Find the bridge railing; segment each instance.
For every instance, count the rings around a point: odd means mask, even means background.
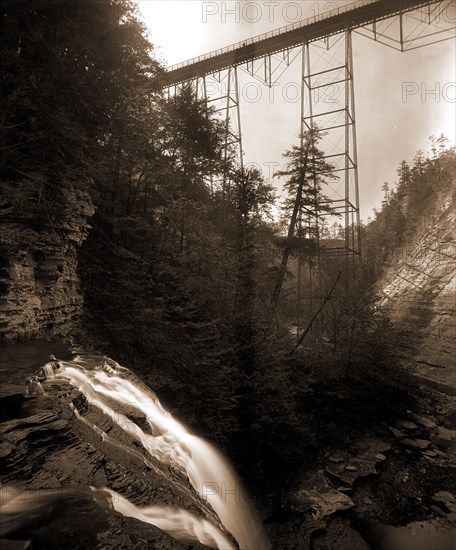
[[[264,40],[282,34],[298,29],[328,18],[368,5],[378,2],[380,0],[359,0],[354,2],[323,13],[274,30],[233,44],[207,53],[203,55],[178,63],[167,68],[168,73],[169,72],[221,55],[235,50]]]

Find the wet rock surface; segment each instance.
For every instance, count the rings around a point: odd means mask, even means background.
[[[149,457],[145,461],[142,447],[95,407],[90,406],[78,392],[63,382],[46,385],[47,395],[33,398],[37,412],[24,418],[10,419],[0,424],[0,471],[4,497],[9,491],[20,490],[25,502],[43,503],[32,513],[22,514],[19,518],[7,517],[0,530],[1,548],[8,547],[9,541],[24,538],[32,543],[34,548],[144,548],[173,549],[188,548],[187,544],[179,542],[159,529],[131,518],[125,518],[110,508],[105,499],[95,496],[90,487],[109,487],[139,506],[160,505],[180,508],[207,519],[224,530],[211,507],[199,497],[182,474]],[[203,545],[192,543],[192,548],[204,548]],[[91,424],[98,426],[98,430],[92,429]]]
[[[311,550],[369,550],[370,548],[361,535],[354,529],[350,526],[350,522],[346,519],[342,518],[337,518],[329,523],[327,528],[323,534],[313,537],[311,544]]]
[[[338,512],[345,511],[355,506],[354,502],[345,494],[333,488],[328,481],[323,471],[317,471],[309,478],[302,483],[306,487],[297,491],[290,496],[291,505],[294,510],[305,513],[310,513],[312,517],[317,523]]]
[[[451,422],[456,406],[454,398],[427,390],[416,403],[416,407],[406,411],[394,421],[372,424],[366,432],[377,436],[363,436],[344,448],[338,447],[326,452],[311,470],[301,477],[289,499],[288,514],[284,514],[281,520],[275,519],[269,529],[276,549],[365,550],[374,548],[380,550],[428,549],[453,550],[456,525],[456,443]],[[417,534],[423,533],[423,541],[419,539],[420,546],[416,546]]]
[[[343,491],[353,490],[355,484],[364,478],[378,475],[377,464],[383,462],[386,458],[385,454],[391,450],[391,445],[379,439],[371,438],[367,438],[358,443],[355,454],[342,454],[335,456],[328,455],[325,472],[332,483],[338,485]]]
[[[405,446],[417,449],[426,450],[431,444],[431,442],[427,440],[419,439],[406,439],[402,440],[401,444]]]
[[[420,425],[424,427],[429,429],[433,429],[437,427],[437,423],[434,420],[417,415],[413,415],[413,419]]]
[[[437,428],[437,434],[435,438],[435,442],[438,447],[446,448],[450,446],[452,442],[456,439],[456,430],[452,430],[441,426]]]

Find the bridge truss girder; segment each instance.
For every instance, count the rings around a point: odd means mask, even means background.
[[[297,59],[301,57],[301,104],[300,127],[301,133],[309,129],[315,124],[327,133],[322,144],[326,160],[336,165],[335,170],[340,176],[338,187],[329,202],[332,209],[340,216],[336,219],[343,220],[343,245],[321,247],[325,254],[332,252],[345,255],[347,272],[352,261],[361,253],[359,196],[352,33],[356,33],[403,52],[422,47],[454,37],[455,23],[454,11],[455,0],[431,0],[425,5],[411,9],[407,2],[401,2],[392,15],[379,17],[368,24],[352,27],[348,22],[345,31],[335,33],[331,31],[306,41],[304,31],[301,44],[284,45],[280,50],[235,62],[235,55],[232,63],[215,71],[207,70],[203,76],[199,75],[185,82],[192,82],[199,98],[214,106],[216,111],[224,116],[225,126],[225,171],[223,179],[224,187],[229,179],[227,172],[230,156],[235,149],[241,167],[243,167],[243,158],[238,70],[242,70],[256,80],[271,88]],[[318,241],[322,227],[332,215],[306,211],[307,227],[314,226],[314,233]],[[321,68],[322,59],[326,67]]]
[[[433,2],[410,11],[405,9],[396,15],[386,19],[375,20],[367,25],[357,28],[354,32],[401,52],[410,51],[440,42],[455,38],[456,10],[456,4],[454,0],[442,0],[438,2]]]
[[[179,83],[167,88],[168,96],[179,93],[183,86],[191,86],[195,96],[198,100],[204,101],[208,109],[211,108],[212,112],[221,116],[224,121],[224,161],[223,180],[219,182],[214,182],[214,173],[209,176],[209,184],[213,194],[217,185],[224,192],[229,192],[228,188],[230,183],[229,170],[232,166],[233,157],[238,159],[238,166],[242,171],[244,166],[243,158],[239,83],[238,78],[238,66],[233,66],[210,74]]]

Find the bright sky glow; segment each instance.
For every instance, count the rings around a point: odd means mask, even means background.
[[[402,160],[411,161],[418,149],[429,151],[429,136],[444,133],[453,145],[456,140],[455,42],[450,40],[415,50],[401,53],[362,36],[353,35],[360,198],[362,219],[367,219],[372,213],[372,209],[380,205],[382,197],[381,187],[384,181],[395,183],[397,167]],[[350,3],[346,1],[330,2],[326,1],[302,0],[298,2],[235,1],[213,2],[198,0],[139,0],[137,4],[148,29],[158,59],[168,66],[274,29]],[[282,88],[278,86],[273,97],[265,85],[259,101],[241,101],[243,144],[246,161],[260,164],[267,178],[273,163],[282,163],[281,154],[295,142],[299,128],[299,103],[283,101]],[[292,65],[279,81],[281,86],[299,81],[299,59],[296,66]],[[452,12],[445,17],[454,21],[456,15]]]

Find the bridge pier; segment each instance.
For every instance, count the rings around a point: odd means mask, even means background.
[[[205,101],[207,106],[213,108],[213,112],[219,114],[223,117],[225,129],[224,156],[224,168],[222,186],[222,192],[229,192],[230,179],[229,174],[230,161],[235,157],[242,170],[244,165],[242,143],[241,119],[240,104],[240,95],[238,77],[238,68],[235,64],[225,69],[209,75],[204,75],[193,80],[193,84],[196,97],[201,100]],[[214,192],[214,183],[211,178],[211,188]]]
[[[184,82],[195,81],[196,92],[222,116],[225,124],[225,168],[222,185],[223,190],[229,192],[228,162],[235,154],[242,169],[244,162],[243,158],[238,68],[271,89],[297,59],[301,60],[301,99],[300,127],[301,135],[315,125],[326,133],[318,147],[324,151],[324,158],[334,165],[340,180],[325,192],[333,214],[320,210],[300,212],[300,223],[294,235],[313,236],[321,246],[321,254],[337,254],[344,258],[345,273],[354,273],[353,266],[361,252],[359,193],[352,32],[360,34],[402,52],[454,38],[456,5],[454,0],[360,0],[349,5],[287,26],[178,64],[167,71],[168,87]],[[324,243],[322,236],[325,227],[333,220],[342,220],[343,238]],[[318,281],[318,257],[317,271],[309,276]]]

